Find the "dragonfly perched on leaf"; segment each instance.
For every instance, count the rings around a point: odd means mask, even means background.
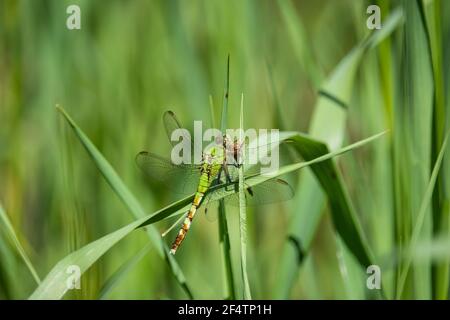
[[[204,204],[208,205],[210,201],[215,201],[221,192],[227,192],[224,203],[232,205],[238,205],[238,193],[229,193],[231,187],[237,190],[238,182],[238,168],[245,163],[244,156],[252,151],[250,147],[242,141],[234,140],[224,134],[216,138],[214,143],[203,150],[200,163],[196,164],[174,164],[171,160],[146,151],[139,152],[136,157],[136,163],[144,172],[147,176],[163,183],[170,189],[177,193],[184,194],[190,194],[195,193],[191,206],[185,217],[181,227],[170,249],[170,253],[175,254],[177,250],[185,238],[195,215],[200,206]],[[273,178],[255,186],[250,187],[246,185],[246,205],[256,205],[288,200],[293,197],[293,189],[285,180]],[[173,146],[178,143],[171,139],[173,131],[177,129],[184,130],[175,115],[172,111],[165,111],[163,120],[166,132]],[[183,140],[191,144],[191,150],[198,148],[188,134],[184,134]]]

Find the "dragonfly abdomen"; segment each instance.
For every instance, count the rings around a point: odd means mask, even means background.
[[[180,229],[176,238],[172,245],[170,252],[171,254],[175,254],[177,250],[185,238],[187,233],[190,228],[191,224],[196,212],[200,205],[205,193],[207,192],[210,186],[212,181],[216,176],[221,166],[220,162],[211,164],[209,163],[204,163],[202,166],[202,172],[195,196],[194,197],[191,207]]]
[[[200,205],[202,198],[203,200],[204,193],[202,192],[196,192],[195,196],[190,209],[187,214],[179,231],[177,236],[172,245],[170,252],[171,254],[175,254],[178,248],[181,244],[185,238],[187,233],[190,228],[193,219],[197,210]]]

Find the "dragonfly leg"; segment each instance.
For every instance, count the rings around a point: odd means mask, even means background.
[[[177,219],[175,223],[171,225],[168,229],[161,234],[161,237],[165,237],[170,231],[180,223],[182,222],[182,221],[185,217],[185,215],[180,215],[180,218]]]
[[[228,183],[232,183],[231,176],[230,178],[229,172],[227,166],[223,166],[223,170],[225,174],[226,182]]]
[[[215,181],[216,184],[219,184],[220,182],[222,170],[222,168],[220,168],[217,179]]]
[[[219,172],[216,178],[212,181],[211,186],[212,187],[216,186],[220,184],[221,184],[221,177],[223,169],[221,167],[219,171]]]
[[[233,181],[231,179],[227,166],[223,166],[223,170],[225,174],[226,181],[229,185],[232,189],[233,187]],[[231,190],[227,187],[224,188],[228,191],[229,191]]]

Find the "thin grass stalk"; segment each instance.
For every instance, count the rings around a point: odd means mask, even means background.
[[[378,51],[379,56],[380,82],[384,108],[384,112],[383,114],[387,128],[393,131],[394,127],[394,104],[395,96],[394,92],[395,88],[394,84],[394,80],[396,76],[395,71],[392,66],[393,64],[392,41],[390,36],[379,44]],[[388,136],[389,141],[387,149],[389,152],[389,159],[391,163],[389,182],[394,186],[395,174],[395,166],[391,165],[395,162],[393,146],[393,134]],[[395,277],[398,275],[394,272],[393,276],[389,281],[387,277],[382,277],[382,286],[388,290],[385,290],[387,298],[390,299],[394,297],[395,293]],[[378,0],[377,3],[380,7],[383,14],[390,14],[391,10],[391,0]],[[395,216],[394,206],[392,206],[392,211]],[[394,224],[394,219],[392,219],[392,223]],[[395,225],[393,229],[395,231]],[[395,242],[395,234],[394,237]]]
[[[152,248],[151,243],[148,243],[131,258],[121,265],[105,282],[100,290],[100,292],[97,299],[104,300],[108,299],[111,293],[118,285],[133,269],[148,253]],[[182,215],[183,219],[185,217]]]
[[[246,254],[247,248],[247,234],[246,225],[247,221],[246,208],[246,202],[244,186],[244,170],[242,165],[238,170],[239,176],[239,213],[240,235],[240,243],[241,265],[241,269],[243,285],[243,296],[245,300],[251,300],[251,294],[247,271],[247,258]],[[244,137],[243,132],[244,128],[243,123],[243,102],[244,98],[242,93],[241,99],[240,120],[240,134],[239,141],[243,141]]]
[[[433,169],[433,171],[424,196],[422,200],[420,210],[418,214],[416,223],[414,226],[409,245],[409,247],[406,253],[405,263],[403,264],[399,279],[397,297],[399,300],[402,296],[406,280],[413,256],[413,252],[415,251],[424,222],[428,207],[429,207],[436,182],[441,166],[449,136],[448,132],[445,138]]]
[[[219,243],[221,252],[223,268],[224,292],[224,298],[232,300],[236,299],[231,256],[231,248],[229,236],[225,205],[224,201],[222,198],[219,202]],[[225,132],[227,125],[227,117],[229,89],[229,68],[230,58],[228,55],[227,64],[226,78],[225,82],[223,100],[221,120],[221,128],[222,132]]]
[[[9,235],[9,236],[13,242],[17,250],[17,251],[29,270],[35,281],[38,285],[41,283],[40,277],[39,276],[22,246],[7,215],[2,206],[0,202],[0,217],[4,224]]]
[[[412,243],[413,228],[420,220],[423,196],[426,194],[431,175],[431,170],[435,162],[432,155],[433,143],[432,119],[433,115],[433,76],[427,31],[422,10],[419,1],[411,1],[405,0],[401,2],[405,13],[405,23],[398,47],[401,61],[399,71],[398,103],[395,104],[394,127],[394,140],[395,192],[396,236],[400,257],[407,255]],[[413,273],[405,272],[409,267],[404,259],[401,260],[397,270],[396,297],[404,299],[430,299],[432,295],[432,283],[431,262],[430,258],[425,258],[419,263],[413,262]],[[428,241],[432,236],[433,215],[431,206],[427,206],[424,222],[421,228],[420,241]]]
[[[393,94],[394,87],[393,82],[394,78],[392,64],[391,40],[388,36],[388,38],[381,42],[378,47],[379,57],[380,75],[382,80],[381,85],[383,94],[384,106],[384,115],[389,129],[393,129],[393,114],[394,92]],[[388,0],[378,0],[377,3],[380,6],[383,13],[389,13],[390,1]]]
[[[235,291],[234,278],[232,266],[231,255],[231,248],[227,223],[226,216],[224,201],[220,199],[219,204],[219,241],[222,258],[223,273],[224,289],[224,298],[227,300],[236,300]]]
[[[442,2],[439,0],[434,0],[436,1],[426,4],[422,1],[422,10],[426,18],[428,38],[432,62],[434,86],[434,103],[433,126],[434,131],[433,144],[433,158],[435,162],[439,151],[439,147],[442,143],[444,137],[446,116],[445,113],[445,95],[443,70],[442,43],[442,27],[441,18]],[[438,176],[436,188],[433,197],[433,231],[435,236],[445,235],[449,235],[448,220],[448,204],[449,200],[446,194],[444,186],[445,172],[441,171]],[[450,260],[448,259],[433,266],[433,296],[438,299],[446,300],[448,296],[449,270],[449,266]]]
[[[210,108],[211,126],[214,128],[216,128],[216,118],[214,104],[212,95],[209,95],[209,104]]]

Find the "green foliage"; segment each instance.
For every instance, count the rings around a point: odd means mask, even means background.
[[[447,137],[450,127],[450,75],[449,71],[450,1],[437,0],[211,1],[116,1],[2,0],[0,10],[0,299],[83,299],[288,298],[372,299],[377,298],[448,299],[450,260],[448,241],[450,234],[450,158]],[[167,244],[171,239],[161,237],[161,232],[186,211],[193,197],[175,194],[153,181],[146,181],[134,163],[134,156],[143,149],[166,156],[170,151],[160,116],[170,108],[189,128],[195,120],[204,120],[204,127],[238,128],[280,128],[281,166],[274,176],[283,176],[295,190],[294,200],[264,206],[231,208],[220,201],[216,225],[197,215],[188,236],[175,257],[168,254]],[[67,5],[79,4],[82,15],[81,30],[68,30],[65,25]],[[382,267],[382,290],[368,290],[366,268],[370,263]],[[373,4],[380,5],[382,29],[368,31],[366,7]],[[81,290],[67,290],[68,267],[75,264],[81,267]],[[254,174],[245,184],[259,185],[269,177]],[[245,109],[239,108],[242,91],[245,96]]]
[[[66,282],[73,275],[67,272],[70,266],[79,266],[81,276],[102,256],[122,239],[136,229],[145,227],[156,248],[166,260],[173,274],[180,284],[190,295],[183,273],[159,235],[151,225],[170,216],[185,213],[193,197],[193,195],[176,202],[150,215],[140,214],[140,218],[116,231],[109,234],[93,242],[70,254],[58,262],[29,298],[32,299],[60,299],[70,289]],[[140,209],[140,205],[112,168],[86,136],[62,108],[58,108],[64,116],[92,158],[94,163],[116,193],[127,205],[128,209],[134,213]],[[331,158],[365,144],[380,136],[379,134],[375,136],[346,147],[335,152],[329,153],[307,162],[302,162],[283,167],[273,173],[273,177],[279,176]],[[268,177],[257,174],[246,180],[248,186],[255,186],[269,179]],[[221,192],[212,197],[212,201],[221,199],[237,191],[231,190],[225,192]],[[291,135],[291,139],[298,135]]]

